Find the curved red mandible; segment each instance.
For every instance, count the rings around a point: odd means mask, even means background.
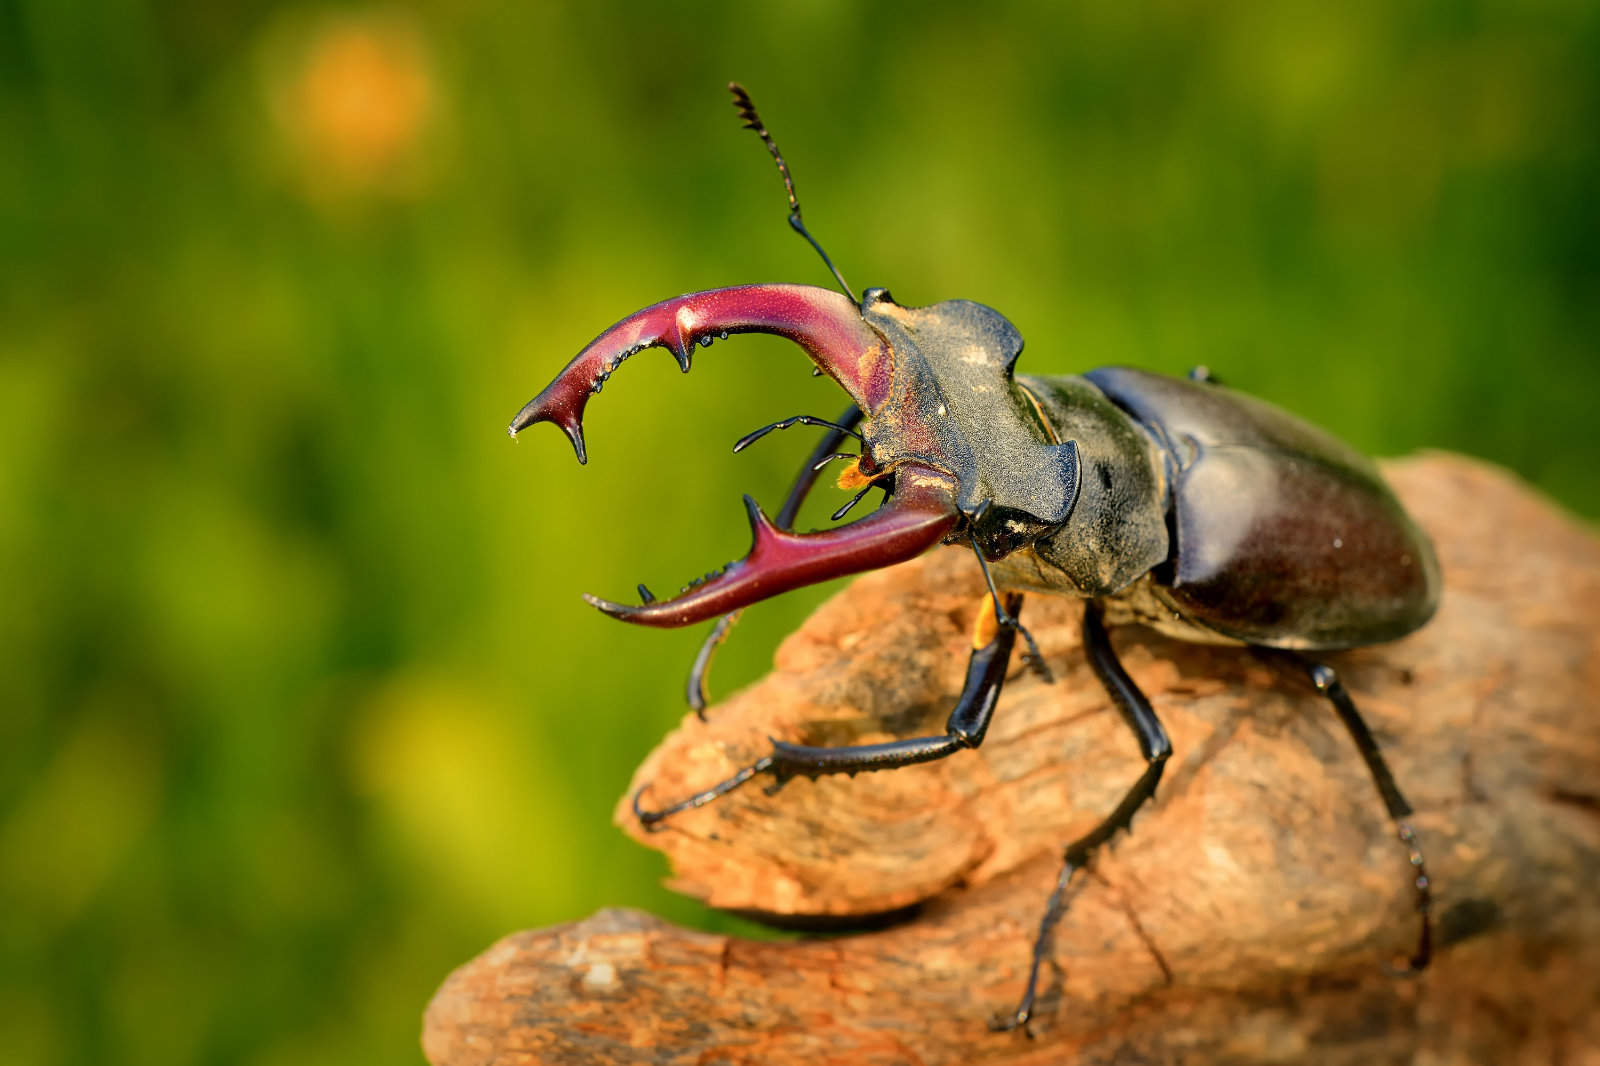
[[[888,395],[890,370],[887,348],[881,337],[862,320],[858,305],[838,292],[813,286],[792,284],[756,284],[703,291],[666,300],[629,315],[602,333],[579,353],[555,379],[517,414],[508,429],[512,437],[531,424],[547,420],[559,426],[572,442],[580,464],[587,460],[581,422],[585,405],[624,360],[647,347],[668,347],[684,372],[689,370],[693,347],[732,333],[758,332],[783,336],[799,344],[822,370],[837,381],[866,413],[876,409]]]

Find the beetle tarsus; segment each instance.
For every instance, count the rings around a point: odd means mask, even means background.
[[[633,812],[642,825],[653,832],[664,819],[681,812],[703,806],[740,787],[759,775],[773,770],[775,757],[769,755],[741,769],[733,775],[711,787],[678,802],[656,810],[642,809],[640,802],[642,795],[649,787],[648,783],[635,792],[632,802]]]
[[[1035,938],[1028,981],[1022,998],[1017,1008],[1009,1014],[996,1017],[990,1021],[990,1030],[997,1032],[1011,1032],[1019,1029],[1030,1039],[1036,1038],[1030,1023],[1035,1008],[1038,977],[1041,961],[1048,953],[1054,929],[1066,912],[1066,894],[1074,875],[1079,868],[1069,858],[1063,865],[1058,875],[1057,883],[1047,902],[1046,909]]]
[[[1016,1011],[990,1024],[994,1028],[1005,1031],[1021,1028],[1032,1037],[1027,1025],[1034,1009],[1040,968],[1049,951],[1053,932],[1067,908],[1066,890],[1075,872],[1085,867],[1096,849],[1109,843],[1117,832],[1130,832],[1133,817],[1146,802],[1152,800],[1173,747],[1148,698],[1140,691],[1120,663],[1104,626],[1102,605],[1092,599],[1086,604],[1083,622],[1083,644],[1092,669],[1137,738],[1147,767],[1110,815],[1088,833],[1066,847],[1057,884],[1048,901],[1035,940],[1028,981]]]
[[[1294,652],[1265,649],[1268,654],[1286,659],[1300,668],[1318,691],[1331,702],[1355,744],[1394,825],[1397,838],[1406,850],[1408,863],[1412,869],[1415,905],[1421,924],[1417,946],[1408,960],[1400,965],[1389,964],[1384,968],[1393,976],[1412,976],[1427,968],[1432,958],[1431,908],[1432,902],[1431,884],[1422,850],[1409,820],[1414,810],[1400,791],[1376,741],[1333,668]]]
[[[1414,887],[1417,897],[1416,908],[1421,918],[1421,928],[1417,945],[1411,956],[1399,964],[1391,963],[1384,965],[1385,972],[1391,977],[1408,978],[1417,976],[1429,967],[1432,956],[1431,906],[1431,882],[1425,868],[1424,858],[1413,829],[1407,821],[1395,821],[1397,837],[1408,851],[1408,861],[1415,872]]]

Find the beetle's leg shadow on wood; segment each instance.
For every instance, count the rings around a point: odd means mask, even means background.
[[[1127,831],[1137,810],[1153,796],[1173,747],[1151,704],[1124,670],[1109,640],[1100,603],[1091,600],[1086,603],[1083,621],[1083,642],[1090,666],[1137,739],[1147,768],[1124,795],[1117,807],[1098,826],[1066,847],[1056,886],[1049,898],[1033,946],[1028,982],[1015,1012],[991,1021],[991,1028],[1001,1032],[1021,1028],[1031,1037],[1028,1025],[1035,1006],[1040,967],[1049,952],[1054,929],[1067,910],[1067,891],[1075,873],[1086,867],[1094,851],[1120,831]]]
[[[1421,847],[1410,821],[1414,810],[1399,789],[1376,741],[1334,669],[1294,651],[1256,647],[1257,654],[1269,660],[1287,664],[1304,674],[1319,693],[1329,700],[1349,734],[1364,762],[1394,826],[1397,839],[1406,850],[1407,860],[1413,872],[1413,888],[1421,927],[1416,949],[1404,965],[1388,967],[1395,976],[1413,975],[1427,968],[1432,957],[1431,884]]]
[[[963,750],[974,749],[982,745],[1003,685],[1018,630],[1017,625],[997,625],[984,644],[972,648],[961,696],[948,717],[944,734],[912,737],[884,743],[834,747],[811,747],[772,739],[773,752],[708,789],[665,807],[649,811],[640,804],[648,783],[633,796],[633,811],[643,826],[653,828],[672,815],[708,804],[763,774],[772,776],[771,793],[796,776],[815,778],[827,774],[871,772],[938,760]],[[1013,620],[1020,613],[1023,597],[1019,592],[1003,593],[1005,614]]]
[[[778,529],[791,532],[801,507],[821,474],[821,463],[836,452],[848,436],[853,435],[863,416],[861,411],[853,402],[834,421],[801,466],[774,521]],[[716,650],[725,640],[743,612],[735,610],[719,618],[697,652],[687,680],[686,699],[701,721],[705,721],[705,709],[708,704],[706,681]],[[850,503],[857,502],[873,486],[867,486]],[[843,508],[833,516],[839,520],[847,508]]]

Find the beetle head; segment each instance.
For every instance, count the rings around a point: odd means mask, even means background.
[[[868,289],[862,301],[861,318],[877,333],[890,353],[890,385],[883,403],[868,411],[862,430],[867,450],[876,465],[889,469],[906,462],[944,472],[955,481],[957,506],[980,547],[989,558],[998,558],[1025,546],[1066,521],[1078,494],[1079,474],[1075,443],[1056,443],[1033,402],[1013,378],[1014,364],[1023,347],[1023,338],[1009,320],[989,307],[967,300],[950,300],[919,308],[898,306],[885,289]]]
[[[554,422],[568,434],[581,463],[587,456],[582,430],[583,409],[625,359],[646,347],[666,346],[687,373],[693,347],[736,332],[766,332],[789,337],[845,389],[863,412],[861,474],[893,488],[890,498],[869,517],[823,532],[802,535],[779,529],[747,498],[754,542],[750,554],[672,598],[631,607],[591,598],[594,605],[618,618],[671,627],[706,619],[797,587],[905,560],[946,539],[971,537],[987,557],[1000,558],[1066,521],[1077,496],[1078,472],[1075,444],[1054,442],[1027,395],[1011,378],[1023,339],[998,312],[970,301],[948,301],[923,308],[902,308],[884,290],[870,290],[859,305],[835,292],[801,285],[752,285],[695,293],[656,304],[622,320],[591,342],[511,423],[511,434],[540,421]]]

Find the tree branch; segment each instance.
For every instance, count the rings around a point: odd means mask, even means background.
[[[1189,645],[1130,627],[1112,635],[1125,666],[1161,715],[1177,749],[1156,800],[1078,882],[1043,976],[1035,1040],[987,1031],[986,1021],[1015,1007],[1062,844],[1099,821],[1143,768],[1134,741],[1083,661],[1075,601],[1030,595],[1024,615],[1058,676],[1048,687],[1016,663],[984,747],[935,764],[854,779],[798,780],[769,796],[756,783],[644,834],[623,802],[618,824],[672,859],[675,887],[724,908],[847,920],[922,904],[913,921],[843,939],[764,944],[681,930],[635,912],[606,910],[582,922],[510,936],[450,976],[428,1009],[423,1045],[434,1064],[646,1062],[857,1063],[1228,1062],[1554,1062],[1600,1052],[1600,642],[1600,546],[1593,535],[1494,467],[1431,454],[1388,465],[1387,476],[1439,548],[1446,592],[1436,620],[1406,640],[1331,657],[1407,792],[1434,880],[1439,954],[1431,971],[1414,981],[1386,977],[1380,963],[1407,953],[1418,931],[1404,855],[1357,755],[1331,709],[1303,680],[1242,650]],[[809,744],[857,743],[941,729],[957,695],[982,580],[963,552],[942,552],[860,579],[782,645],[774,673],[668,737],[637,774],[657,801],[682,798],[764,753],[768,735]]]

